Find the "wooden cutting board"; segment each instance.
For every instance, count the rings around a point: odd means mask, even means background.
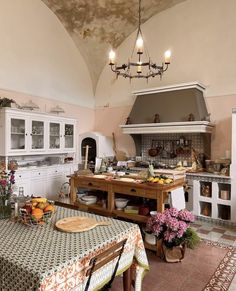
[[[110,222],[108,221],[101,221],[99,222],[95,220],[97,219],[86,217],[82,217],[77,216],[73,217],[70,217],[64,218],[58,221],[57,221],[55,225],[57,229],[66,232],[72,232],[70,233],[82,232],[90,230],[96,227],[97,226],[106,226],[110,225]]]

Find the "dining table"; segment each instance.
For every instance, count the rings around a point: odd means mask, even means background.
[[[91,259],[98,254],[121,241],[127,238],[119,263],[116,275],[132,270],[134,277],[136,291],[141,290],[142,280],[145,273],[149,270],[149,266],[141,233],[138,225],[136,224],[112,218],[97,215],[72,208],[57,206],[56,210],[48,224],[29,226],[13,219],[0,219],[0,291],[22,291],[39,290],[44,291],[48,290],[63,291],[71,290],[76,291],[84,291],[87,282],[86,269]],[[97,222],[107,221],[109,224],[105,226],[97,226],[94,228],[86,231],[74,233],[59,231],[55,226],[56,222],[64,218],[75,216],[95,218]],[[90,281],[89,290],[98,290],[106,283],[110,280],[114,269],[115,261],[111,260],[103,267],[93,273]],[[129,290],[127,283],[124,289]]]

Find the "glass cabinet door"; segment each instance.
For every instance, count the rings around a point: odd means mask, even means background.
[[[26,129],[26,120],[22,119],[15,118],[11,118],[10,121],[11,132],[10,143],[10,149],[13,150],[25,150],[26,148],[26,134],[27,136]]]
[[[74,125],[72,124],[65,124],[64,133],[65,142],[64,147],[70,149],[70,148],[74,148]]]
[[[44,139],[45,135],[44,128],[44,122],[42,121],[32,120],[31,123],[31,149],[37,150],[44,149]]]
[[[50,122],[49,125],[49,148],[52,149],[60,149],[61,145],[60,140],[60,123],[54,123]]]

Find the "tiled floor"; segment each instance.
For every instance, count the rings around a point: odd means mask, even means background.
[[[236,246],[236,227],[232,228],[223,226],[220,226],[205,222],[201,221],[197,221],[190,226],[195,229],[201,238],[222,243],[229,245]],[[235,291],[236,289],[236,275],[232,282],[228,291]]]
[[[223,226],[216,225],[209,223],[201,221],[197,221],[190,226],[195,229],[200,237],[204,239],[208,239],[212,241],[220,242],[229,245],[236,246],[236,228],[232,228]]]

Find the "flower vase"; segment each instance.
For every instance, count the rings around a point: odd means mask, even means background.
[[[164,243],[162,243],[162,247],[163,255],[167,263],[168,262],[172,263],[177,262],[181,262],[183,260],[185,253],[186,245],[185,243],[181,244],[178,246],[174,246],[170,248],[166,247]]]
[[[0,219],[4,219],[12,217],[11,216],[11,206],[10,199],[9,195],[0,195]]]

